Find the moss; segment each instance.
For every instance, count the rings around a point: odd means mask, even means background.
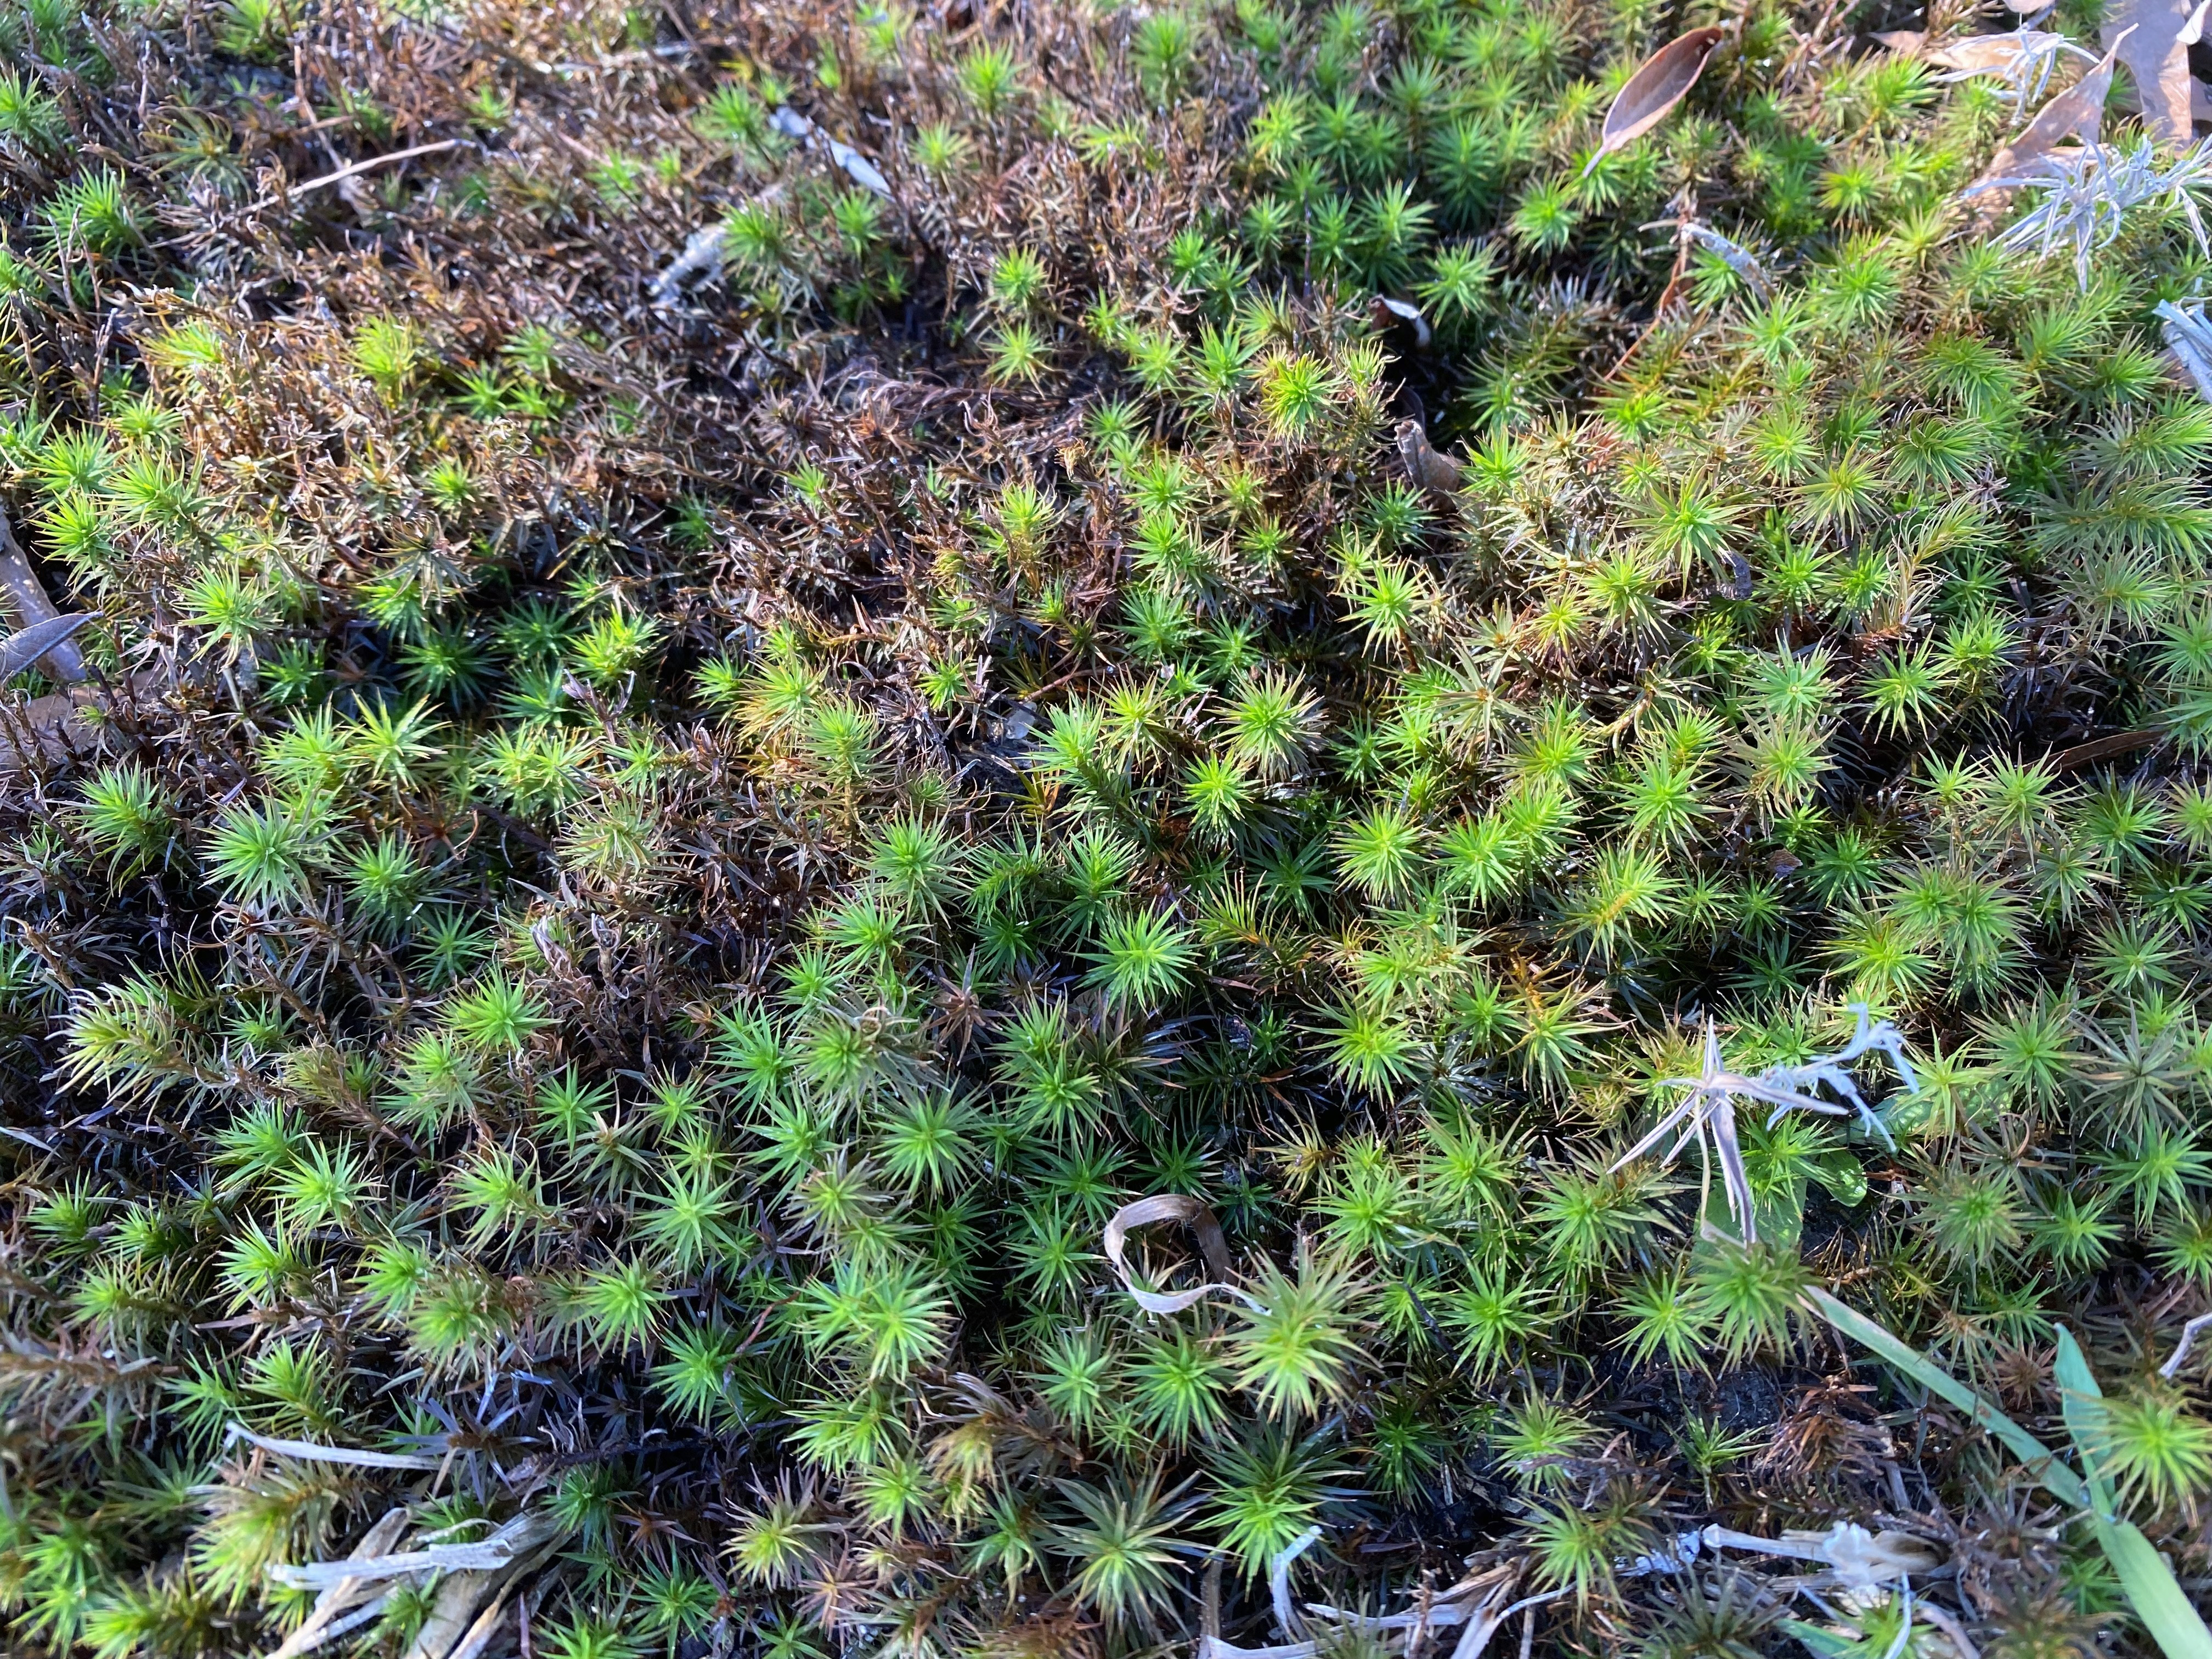
[[[1313,1526],[1293,1595],[1390,1609],[1469,1569],[1525,1573],[1558,1650],[1779,1652],[1795,1640],[1762,1571],[1653,1575],[1635,1559],[1696,1524],[1758,1531],[1941,1509],[1974,1541],[1961,1626],[2008,1652],[2117,1636],[2118,1595],[2075,1545],[2024,1527],[2000,1460],[1877,1368],[1845,1376],[1796,1298],[1824,1283],[2063,1439],[2043,1354],[2062,1322],[2095,1349],[2105,1456],[2137,1522],[2196,1571],[2212,1439],[2196,1370],[2149,1375],[2212,1288],[2207,1026],[2212,421],[2161,329],[2212,264],[2177,197],[2115,204],[2086,263],[2042,192],[1960,194],[2033,107],[1785,5],[1743,13],[1679,112],[1631,147],[1597,155],[1612,93],[1691,15],[1537,1],[1046,10],[971,21],[775,1],[656,16],[581,3],[412,11],[34,4],[0,27],[0,306],[10,333],[0,496],[53,604],[85,611],[102,714],[0,771],[2,1615],[11,1650],[188,1656],[265,1650],[311,1604],[268,1570],[340,1556],[397,1506],[412,1547],[544,1516],[565,1540],[527,1589],[535,1651],[1126,1651],[1197,1636],[1274,1641],[1269,1564]],[[1742,1176],[1624,1152],[1680,1102],[1708,1030],[1735,1071],[1804,1066],[1862,1030],[1855,1006],[1901,1031],[1911,1070],[1854,1069],[1869,1112],[1741,1117]],[[394,1654],[443,1616],[417,1581],[346,1640]],[[331,1463],[231,1431],[403,1457]],[[1194,1224],[1106,1225],[1148,1194]],[[1172,1314],[1133,1298],[1217,1285]]]

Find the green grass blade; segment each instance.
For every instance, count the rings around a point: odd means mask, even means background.
[[[1857,1645],[1849,1638],[1838,1632],[1799,1620],[1784,1620],[1779,1627],[1783,1632],[1796,1638],[1820,1659],[1842,1659]]]
[[[2053,1376],[2060,1390],[2063,1416],[2087,1476],[2091,1506],[2098,1516],[2109,1518],[2117,1512],[2109,1483],[2096,1468],[2092,1449],[2095,1413],[2091,1402],[2102,1399],[2100,1389],[2070,1331],[2063,1324],[2057,1327]]]
[[[1826,1291],[1814,1287],[1805,1293],[1804,1304],[1831,1325],[1937,1395],[1966,1413],[1976,1425],[2001,1441],[2033,1472],[2041,1484],[2063,1503],[2084,1506],[2089,1498],[2085,1482],[2036,1437],[1914,1348]]]
[[[1838,1330],[1927,1389],[1966,1412],[1977,1425],[2000,1439],[2034,1472],[2044,1486],[2063,1502],[2088,1509],[2100,1540],[2135,1612],[2167,1659],[2212,1659],[2212,1632],[2190,1602],[2165,1559],[2132,1522],[2110,1518],[2112,1494],[2090,1461],[2085,1438],[2100,1389],[2070,1333],[2060,1327],[2055,1369],[2066,1421],[2092,1476],[2085,1482],[2030,1433],[1900,1339],[1820,1289],[1806,1291],[1804,1304]]]
[[[2135,1613],[2167,1659],[2212,1659],[2212,1632],[2183,1591],[2166,1559],[2135,1524],[2092,1515],[2100,1545],[2110,1561]]]
[[[2061,1392],[2063,1413],[2087,1474],[2092,1498],[2091,1517],[2100,1545],[2135,1612],[2167,1659],[2212,1659],[2212,1633],[2180,1587],[2168,1563],[2136,1525],[2115,1517],[2115,1499],[2108,1481],[2098,1470],[2094,1457],[2094,1403],[2102,1393],[2075,1338],[2064,1325],[2057,1327],[2054,1376]]]

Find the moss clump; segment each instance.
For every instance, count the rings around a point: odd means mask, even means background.
[[[1824,1285],[2062,1446],[2061,1325],[2087,1344],[2107,1397],[2081,1429],[2127,1514],[2195,1581],[2212,1449],[2196,1364],[2158,1365],[2212,1294],[2212,1036],[2202,1005],[2212,895],[2212,417],[2160,331],[2209,274],[2185,181],[2026,251],[1991,239],[2052,195],[1960,196],[2040,100],[1875,45],[1887,13],[1531,3],[965,12],[233,3],[2,19],[0,483],[32,581],[91,624],[79,715],[22,675],[1,782],[1,1598],[11,1651],[189,1656],[307,1642],[443,1659],[504,1593],[484,1654],[1143,1653],[1177,1641],[1282,1642],[1267,1575],[1287,1551],[1293,1599],[1395,1612],[1471,1574],[1542,1602],[1532,1640],[1554,1652],[2065,1651],[2142,1643],[2087,1524],[2043,1514],[2032,1472],[1816,1319]],[[1795,1603],[1776,1563],[1651,1570],[1665,1540],[1850,1523],[1917,1530],[1959,1568],[1903,1599],[1859,1585]],[[1727,33],[1686,104],[1650,137],[1593,162],[1607,103],[1650,50],[1708,22]],[[1625,1154],[1718,1069],[1813,1095],[1818,1111],[1722,1103],[1682,1147]],[[378,1601],[324,1601],[312,1565],[428,1550]],[[1807,1066],[1894,1031],[1898,1058]]]

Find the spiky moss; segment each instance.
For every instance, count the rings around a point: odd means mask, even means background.
[[[1577,1593],[1544,1638],[1686,1651],[1786,1642],[1758,1591],[1626,1578],[1620,1565],[1693,1519],[1819,1526],[1923,1500],[1962,1515],[1976,1632],[2022,1651],[2081,1640],[2117,1603],[2081,1539],[2027,1531],[2001,1466],[1945,1419],[1885,1421],[1790,1304],[1818,1276],[2036,1417],[2056,1419],[2040,1344],[2063,1316],[2118,1378],[2212,1288],[2199,979],[2207,896],[2206,416],[2160,365],[2148,312],[2203,274],[2177,221],[2131,221],[2090,289],[1949,237],[1948,199],[2001,136],[2002,100],[1899,59],[1815,51],[1814,13],[1754,12],[1662,135],[1582,175],[1609,88],[1691,15],[1510,7],[1025,17],[949,48],[927,19],[486,9],[439,21],[246,5],[81,19],[32,5],[3,88],[15,517],[52,574],[102,610],[95,660],[153,671],[107,757],[33,765],[10,785],[7,1576],[14,1643],[116,1654],[256,1651],[301,1610],[264,1569],[338,1553],[396,1499],[427,1529],[550,1508],[573,1535],[531,1598],[538,1650],[580,1659],[729,1635],[777,1654],[878,1643],[1121,1651],[1192,1630],[1214,1596],[1231,1632],[1266,1639],[1265,1562],[1312,1522],[1365,1547],[1301,1566],[1348,1606],[1485,1554]],[[1899,1150],[1797,1119],[1743,1125],[1764,1244],[1700,1244],[1694,1175],[1610,1167],[1717,1018],[1741,1068],[1823,1048],[1856,1001],[1911,1031],[1923,1087],[1884,1108]],[[1224,1223],[1254,1300],[1146,1318],[1115,1286],[1099,1231],[1127,1197],[1199,1194]],[[2209,1432],[2186,1393],[2145,1381],[2105,1421],[2108,1467],[2189,1571]],[[331,170],[283,100],[303,85],[320,128],[362,156],[448,137],[476,147],[286,203],[276,183]],[[278,1437],[452,1452],[442,1484],[226,1445],[233,1424]],[[1407,483],[1391,439],[1410,384],[1473,462],[1451,500]],[[726,217],[723,272],[672,313],[640,301],[693,224]],[[787,99],[878,156],[884,203],[769,118]],[[1694,207],[1778,289],[1644,226]],[[429,1607],[413,1589],[358,1639],[396,1651]],[[1377,320],[1372,288],[1419,301],[1437,340]]]

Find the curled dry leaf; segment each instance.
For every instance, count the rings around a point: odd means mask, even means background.
[[[48,596],[15,538],[5,514],[0,513],[0,589],[4,589],[6,601],[26,630],[61,620],[61,614]],[[65,635],[60,641],[51,643],[43,649],[47,671],[64,683],[75,684],[86,678],[86,671],[82,654]]]
[[[1401,422],[1396,431],[1397,445],[1410,480],[1421,488],[1448,495],[1462,488],[1463,465],[1456,459],[1434,449],[1419,422],[1410,419]]]
[[[1709,27],[1688,31],[1651,54],[1622,87],[1605,117],[1600,144],[1584,170],[1585,178],[1606,156],[1625,148],[1662,121],[1693,88],[1715,47],[1726,32],[1723,28]]]
[[[1224,1293],[1250,1300],[1228,1281],[1236,1275],[1221,1227],[1210,1208],[1194,1198],[1176,1194],[1155,1194],[1122,1206],[1107,1221],[1103,1244],[1112,1267],[1133,1299],[1148,1312],[1164,1315],[1185,1311],[1213,1293]],[[1126,1257],[1127,1236],[1133,1228],[1169,1221],[1186,1224],[1195,1237],[1208,1268],[1218,1282],[1205,1284],[1179,1292],[1164,1293],[1142,1289],[1136,1284]]]
[[[1952,71],[1956,78],[1990,74],[2009,76],[2025,58],[2041,56],[2064,45],[2063,37],[2040,31],[2026,30],[1962,38],[1923,53],[1927,62]]]
[[[1400,321],[1410,323],[1415,330],[1417,349],[1426,349],[1433,337],[1431,326],[1420,309],[1413,303],[1377,294],[1370,301],[1370,315],[1376,328],[1387,328]]]

